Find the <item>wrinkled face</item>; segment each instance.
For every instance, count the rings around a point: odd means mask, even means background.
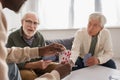
[[[100,21],[96,19],[90,19],[89,23],[88,24],[87,30],[89,35],[92,36],[98,35],[97,34],[98,32],[102,30],[103,27],[100,25]]]
[[[22,21],[22,27],[23,25],[22,29],[23,27],[24,36],[28,39],[30,39],[36,32],[39,22],[38,18],[36,18],[38,17],[33,14],[27,14],[26,16]]]

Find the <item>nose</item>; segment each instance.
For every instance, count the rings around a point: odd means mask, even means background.
[[[88,30],[90,31],[93,30],[92,24],[91,27],[90,25]]]
[[[34,27],[35,26],[34,23],[31,23],[31,27]]]
[[[33,25],[35,24],[31,24],[31,26],[29,26],[31,30],[36,30],[36,26]]]

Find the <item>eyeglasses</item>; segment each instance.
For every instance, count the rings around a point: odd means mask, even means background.
[[[34,22],[30,20],[25,20],[25,21],[28,25],[32,25],[32,23],[35,27],[36,26],[40,24],[38,22]]]

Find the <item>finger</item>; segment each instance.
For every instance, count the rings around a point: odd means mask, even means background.
[[[40,60],[40,62],[43,62],[43,60]]]
[[[51,60],[45,60],[46,63],[51,63],[53,61]]]
[[[66,49],[63,45],[58,43],[54,43],[53,45],[54,49],[56,49],[58,51],[62,51]]]

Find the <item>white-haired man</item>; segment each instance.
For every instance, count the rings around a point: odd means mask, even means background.
[[[21,7],[26,0],[0,0],[0,72],[1,70],[0,75],[0,79],[3,80],[9,80],[8,75],[8,68],[6,62],[7,61],[9,63],[19,63],[24,61],[29,60],[32,58],[34,58],[40,56],[45,56],[56,55],[56,53],[60,52],[66,49],[65,48],[63,45],[55,43],[56,44],[52,44],[44,47],[39,47],[31,48],[27,47],[23,48],[18,47],[6,48],[5,46],[7,38],[7,24],[6,19],[3,13],[2,14],[2,9],[6,7],[16,12],[18,12]],[[47,73],[36,79],[37,80],[59,80],[69,74],[70,74],[71,68],[70,64],[59,64],[59,66],[49,73]]]
[[[89,17],[88,24],[87,28],[83,28],[83,29],[77,31],[75,35],[72,47],[72,53],[71,58],[73,62],[77,65],[77,67],[73,67],[73,70],[75,70],[86,67],[87,66],[97,65],[97,64],[108,67],[113,68],[114,68],[115,70],[116,66],[113,60],[110,59],[114,56],[113,55],[112,44],[110,32],[109,33],[108,29],[105,29],[104,26],[106,22],[106,19],[104,15],[100,13],[91,13]],[[90,58],[87,58],[88,57]]]

